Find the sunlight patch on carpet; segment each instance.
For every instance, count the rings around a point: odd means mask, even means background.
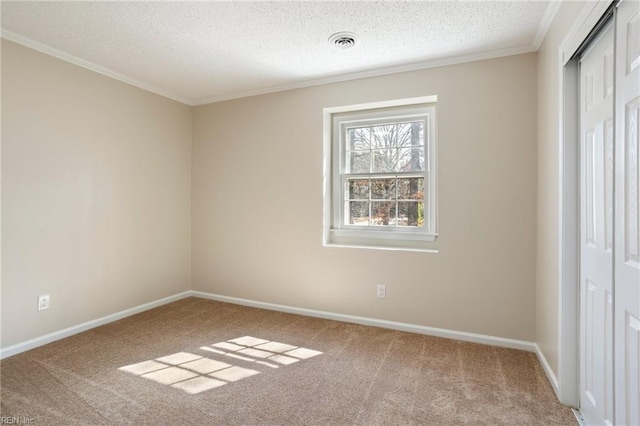
[[[161,384],[168,385],[174,384],[178,382],[193,378],[198,376],[198,374],[181,368],[172,366],[167,368],[148,373],[141,376],[147,379],[149,379]]]
[[[181,382],[175,383],[172,387],[182,390],[189,394],[195,394],[199,393],[218,387],[223,386],[227,384],[227,382],[201,376],[195,378]]]
[[[322,352],[310,349],[248,336],[244,336],[198,348],[215,356],[226,357],[225,362],[187,352],[179,352],[154,359],[120,367],[119,370],[160,384],[169,386],[187,393],[193,395],[219,387],[260,374],[260,371],[235,365],[239,362],[253,363],[275,369],[305,360],[321,354]]]
[[[236,366],[232,366],[232,367],[212,373],[210,376],[229,382],[233,382],[261,373],[258,371],[244,368]]]

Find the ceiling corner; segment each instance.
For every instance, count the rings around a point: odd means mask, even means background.
[[[82,59],[43,44],[5,29],[1,30],[0,37],[34,50],[92,71],[144,90],[190,106],[195,105],[194,101],[132,78],[107,68]]]
[[[532,43],[536,51],[539,49],[562,3],[561,1],[550,1],[548,5],[544,15],[541,21],[536,34]]]

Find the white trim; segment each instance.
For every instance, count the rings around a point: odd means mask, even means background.
[[[427,95],[429,96],[424,96],[409,98],[397,99],[357,104],[323,108],[323,118],[330,119],[332,114],[342,113],[356,111],[363,111],[377,109],[396,107],[409,106],[419,104],[437,103],[438,99],[437,95]]]
[[[334,115],[332,119],[333,133],[332,147],[333,151],[333,168],[332,200],[333,204],[332,235],[343,238],[350,237],[384,241],[385,240],[435,241],[435,236],[428,239],[428,234],[434,235],[436,227],[435,213],[436,199],[437,178],[435,154],[437,142],[435,136],[436,118],[436,111],[435,104],[427,106],[421,104],[397,108],[392,111],[356,110],[349,114]],[[423,228],[397,227],[382,228],[373,226],[346,225],[345,211],[346,189],[347,180],[361,174],[350,173],[346,164],[347,142],[347,131],[351,126],[376,125],[408,120],[422,122],[425,130],[424,144],[422,148],[425,158],[425,170],[407,173],[407,176],[423,178],[426,186],[427,199],[423,200],[426,219]],[[377,177],[394,179],[402,177],[402,173],[392,172],[376,172],[369,171],[361,175],[366,179]]]
[[[578,68],[576,63],[569,62],[573,55],[611,4],[613,0],[587,2],[584,6],[559,47],[559,128],[559,159],[558,163],[560,179],[558,183],[559,208],[558,215],[559,224],[558,247],[559,260],[558,291],[558,379],[557,396],[561,403],[572,406],[579,406],[579,351],[578,347],[579,327],[579,298],[578,294],[579,282],[579,254],[578,205],[579,187],[578,172],[579,168],[578,147],[578,130],[579,108],[577,104],[578,96]]]
[[[329,232],[340,238],[360,238],[385,240],[401,240],[434,242],[437,238],[437,234],[418,232],[403,232],[397,231],[397,228],[377,231],[378,230],[358,229],[355,228],[351,229],[344,228],[340,229],[333,229]]]
[[[56,58],[95,72],[136,87],[149,92],[171,99],[190,106],[194,105],[193,101],[165,90],[135,79],[107,68],[82,59],[51,47],[23,36],[4,29],[1,30],[1,37],[3,38]]]
[[[42,336],[4,348],[0,349],[0,360],[35,348],[92,329],[145,311],[183,299],[191,296],[191,291],[186,291],[181,293],[151,302],[147,303],[90,321]]]
[[[239,305],[318,318],[358,324],[414,333],[482,344],[535,352],[535,343],[526,341],[498,337],[458,331],[384,320],[316,310],[289,306],[221,295],[197,291],[192,291],[191,295],[195,297]]]
[[[402,65],[337,75],[308,80],[261,89],[239,92],[231,94],[198,99],[193,101],[194,106],[207,104],[241,98],[315,86],[342,82],[360,79],[434,68],[492,59],[503,57],[536,52],[537,48],[532,45],[525,45],[512,48],[501,49],[450,57],[435,59]]]
[[[554,19],[562,3],[561,1],[550,1],[548,5],[544,15],[541,21],[536,34],[533,41],[533,45],[537,51],[539,49]]]
[[[558,380],[551,367],[538,344],[534,342],[535,352],[539,360],[547,377],[554,391],[557,396],[558,392],[559,385]]]
[[[598,0],[594,1],[588,1],[582,9],[560,46],[561,60],[561,65],[565,65],[570,59],[609,7],[614,0]]]
[[[579,87],[578,62],[572,61],[561,67],[559,86],[560,99],[559,120],[559,195],[559,238],[558,315],[558,400],[567,405],[578,406],[579,400],[578,340],[579,336],[579,258],[580,254],[579,241],[579,128],[579,107],[578,103]]]
[[[384,246],[372,244],[360,243],[353,243],[353,241],[350,243],[328,243],[324,244],[324,247],[341,248],[371,249],[377,250],[400,251],[407,252],[430,253],[438,253],[439,251],[434,244],[432,248],[426,247],[407,247],[407,244],[400,246],[396,247],[388,245]]]
[[[409,98],[323,108],[323,225],[323,246],[338,245],[343,247],[350,246],[360,248],[381,248],[388,247],[395,250],[430,251],[436,249],[437,203],[437,125],[436,114],[437,94],[419,97]],[[344,186],[344,139],[345,126],[355,123],[374,123],[397,119],[421,120],[425,122],[424,127],[429,129],[429,137],[425,136],[425,152],[428,162],[424,172],[415,172],[424,176],[431,195],[425,202],[425,212],[429,213],[424,229],[404,229],[396,228],[382,229],[344,225],[342,202],[336,202],[336,197],[341,199]]]
[[[215,96],[197,99],[190,99],[135,79],[102,66],[95,64],[10,31],[2,29],[0,37],[74,64],[139,88],[191,106],[195,106],[241,98],[321,85],[420,70],[492,59],[534,52],[539,48],[534,45],[525,45],[509,48],[435,59],[395,66],[335,75],[264,88],[233,93],[225,95]]]
[[[550,380],[554,383],[553,374],[536,343],[532,342],[486,335],[418,325],[378,319],[303,308],[245,299],[192,290],[188,290],[156,301],[151,302],[94,320],[55,332],[24,342],[0,349],[0,360],[103,325],[164,305],[189,297],[193,297],[258,308],[312,317],[376,327],[476,343],[520,350],[536,353],[547,373],[551,372]]]

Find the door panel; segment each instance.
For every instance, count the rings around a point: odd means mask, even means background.
[[[615,385],[616,399],[615,413],[616,424],[627,425],[640,425],[640,205],[640,10],[640,1],[622,1],[618,7],[616,31],[616,71],[615,80],[616,102],[616,125],[615,148],[616,152],[615,257],[615,364],[616,368]]]
[[[613,424],[614,409],[613,400],[613,233],[614,148],[613,131],[613,63],[614,33],[613,26],[609,25],[583,56],[580,63],[581,159],[581,263],[580,267],[581,333],[580,399],[581,409],[589,424]]]

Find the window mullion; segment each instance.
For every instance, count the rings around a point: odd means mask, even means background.
[[[368,226],[371,226],[372,222],[371,218],[372,216],[372,206],[371,187],[371,179],[369,176],[368,183]]]
[[[395,227],[398,227],[398,212],[399,208],[398,201],[398,178],[397,173],[395,177],[395,182],[394,186],[395,190],[395,195],[394,199],[395,205]]]

